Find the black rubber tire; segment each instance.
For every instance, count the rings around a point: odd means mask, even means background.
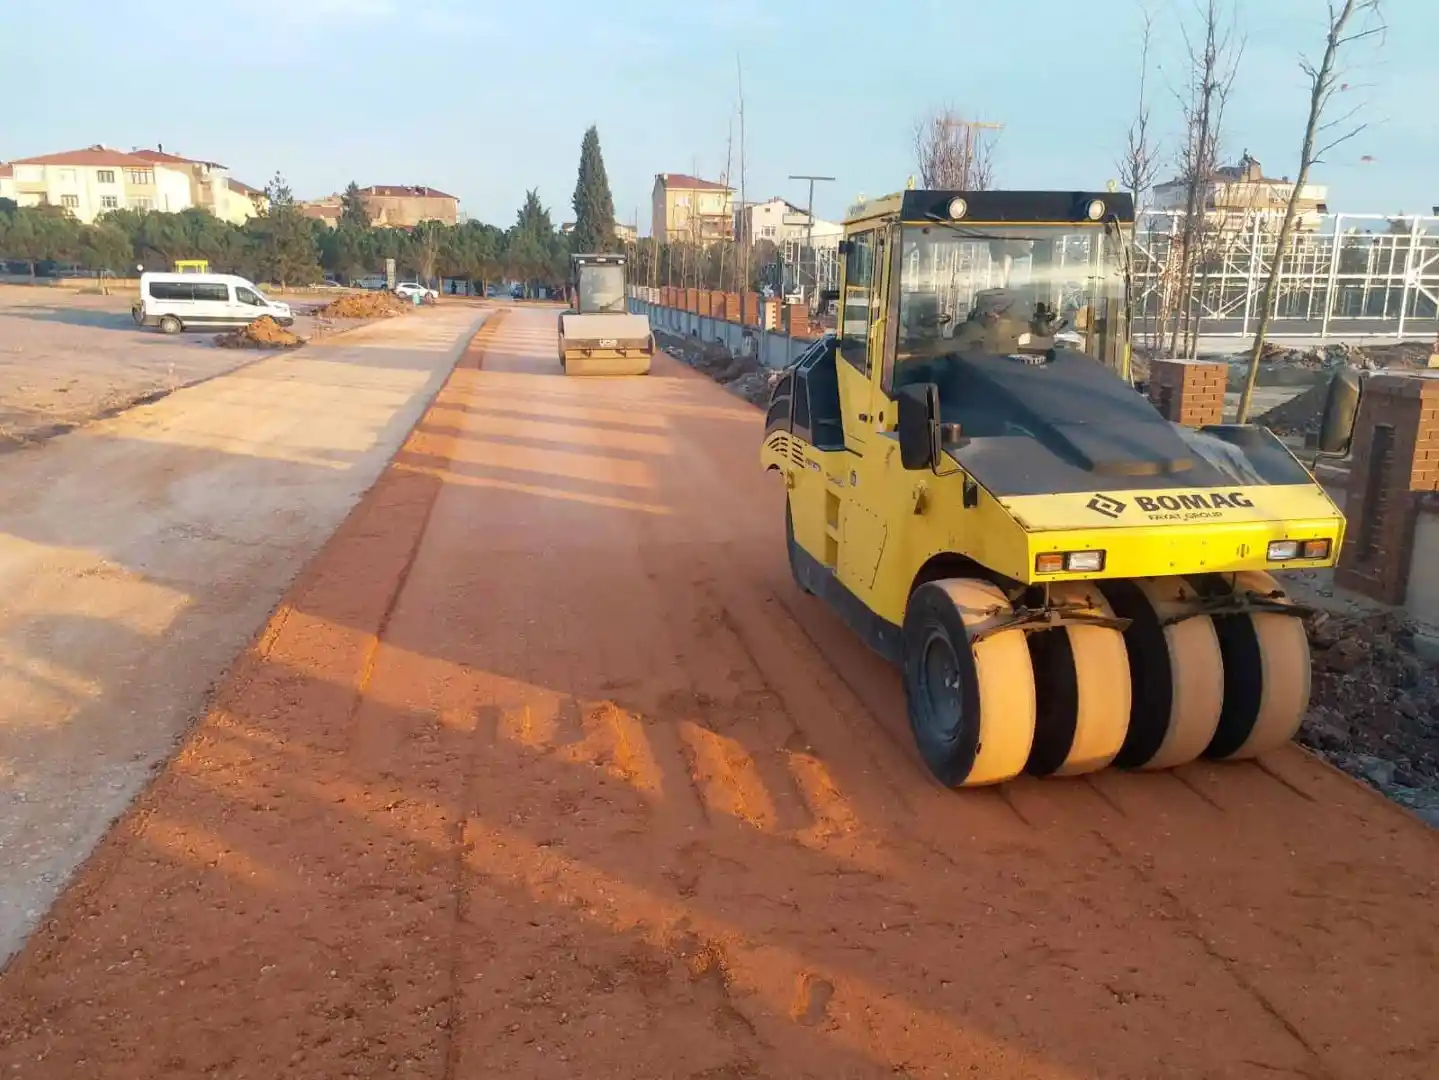
[[[1011,611],[1001,592],[986,583],[961,579],[931,582],[919,587],[909,598],[901,633],[902,675],[911,730],[921,757],[936,780],[950,788],[1005,782],[1023,771],[1033,745],[1036,718],[1033,671],[1023,632],[1019,630],[1002,631],[974,646],[969,634],[996,618],[982,611],[981,604],[1002,605],[1001,617]],[[974,650],[986,650],[983,668]]]
[[[801,575],[799,565],[799,547],[794,535],[791,501],[787,497],[785,516],[787,554],[792,576],[797,586],[805,593],[813,595],[812,591],[806,584]]]
[[[167,315],[160,318],[158,322],[158,326],[162,333],[169,335],[179,334],[183,329],[183,325],[179,319],[171,315]]]

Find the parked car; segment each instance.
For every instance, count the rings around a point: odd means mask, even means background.
[[[417,294],[423,303],[438,299],[438,293],[433,289],[423,286],[416,282],[401,282],[396,285],[394,290],[396,294],[405,299],[413,299]]]
[[[290,305],[269,299],[251,281],[235,275],[162,272],[146,272],[141,275],[139,301],[132,306],[132,316],[138,325],[158,327],[166,335],[192,329],[226,329],[244,326],[263,316],[269,316],[282,326],[290,326],[294,320]]]

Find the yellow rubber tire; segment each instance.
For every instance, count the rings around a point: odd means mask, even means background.
[[[1028,759],[1035,731],[1035,686],[1028,648],[1022,630],[1002,630],[975,643],[971,637],[1014,614],[1003,592],[991,583],[971,579],[947,579],[924,584],[910,596],[902,630],[902,668],[909,720],[919,752],[933,776],[950,788],[998,784],[1021,774]]]
[[[1296,616],[1258,612],[1244,615],[1222,616],[1215,619],[1224,665],[1224,700],[1218,727],[1205,756],[1216,760],[1241,760],[1257,757],[1293,740],[1308,708],[1311,689],[1311,659],[1304,620]],[[1275,599],[1288,603],[1274,578],[1261,570],[1237,574],[1234,589],[1266,595],[1281,592]]]
[[[1196,609],[1201,597],[1189,581],[1176,576],[1105,582],[1102,587],[1116,614],[1131,621],[1124,635],[1131,671],[1131,711],[1128,735],[1114,764],[1126,768],[1154,770],[1170,768],[1195,760],[1206,752],[1216,733],[1224,699],[1224,665],[1215,626],[1210,616],[1196,615],[1165,625],[1165,620]]]
[[[1075,624],[1030,634],[1028,641],[1038,693],[1035,739],[1025,771],[1038,776],[1072,776],[1097,771],[1112,763],[1124,744],[1130,720],[1131,686],[1128,656],[1121,631],[1110,627]],[[1050,600],[1057,605],[1078,605],[1081,613],[1111,618],[1115,615],[1096,584],[1071,581],[1050,586]]]

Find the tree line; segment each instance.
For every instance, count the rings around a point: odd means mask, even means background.
[[[26,263],[32,276],[49,263],[129,277],[138,268],[169,271],[178,260],[205,259],[213,269],[283,286],[313,284],[327,273],[345,283],[384,270],[387,259],[395,259],[398,273],[431,282],[439,278],[466,279],[480,284],[502,280],[520,281],[531,287],[557,288],[566,280],[570,252],[620,250],[614,235],[613,203],[594,126],[585,133],[574,199],[576,226],[569,236],[559,230],[535,188],[529,191],[509,228],[473,221],[450,226],[431,220],[408,229],[373,225],[358,185],[352,182],[342,194],[339,221],[332,227],[303,213],[283,176],[277,174],[265,190],[267,203],[262,213],[237,226],[199,208],[170,212],[118,209],[107,212],[90,225],[76,220],[65,207],[20,207],[10,200],[0,200],[0,259]]]

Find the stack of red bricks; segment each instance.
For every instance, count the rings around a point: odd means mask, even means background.
[[[1148,390],[1149,400],[1167,419],[1186,426],[1199,427],[1223,423],[1228,367],[1225,363],[1180,359],[1158,359],[1150,361]]]
[[[809,314],[807,308],[802,302],[785,304],[784,309],[784,331],[793,338],[804,338],[810,336]]]
[[[1376,374],[1366,380],[1353,440],[1345,510],[1348,525],[1335,578],[1336,584],[1390,605],[1403,605],[1407,595],[1418,515],[1422,505],[1439,494],[1439,372]]]

